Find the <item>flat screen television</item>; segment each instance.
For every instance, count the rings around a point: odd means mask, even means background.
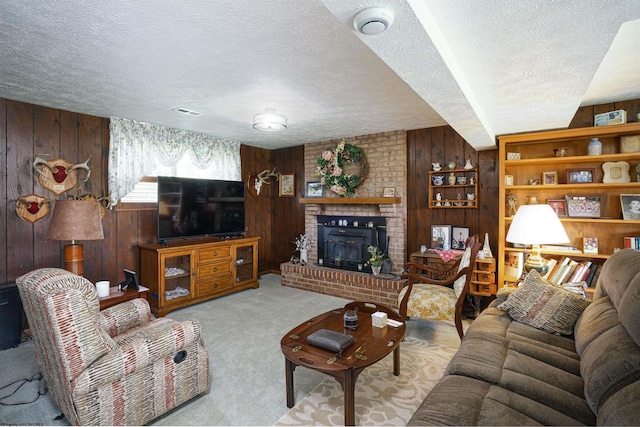
[[[239,181],[213,180],[157,176],[158,200],[158,240],[163,241],[169,239],[183,238],[201,236],[239,236],[245,234],[245,198],[244,183]]]

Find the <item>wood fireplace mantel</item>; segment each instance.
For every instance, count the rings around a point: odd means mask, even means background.
[[[333,197],[331,198],[300,198],[298,203],[305,204],[331,204],[346,205],[369,204],[396,204],[401,203],[401,198],[397,197],[365,197],[347,198]]]

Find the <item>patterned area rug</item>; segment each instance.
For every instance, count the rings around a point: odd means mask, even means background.
[[[355,390],[356,425],[406,425],[428,393],[442,376],[447,364],[457,349],[409,337],[401,345],[401,375],[397,377],[393,375],[393,358],[392,353],[381,361],[365,369],[358,377]],[[333,377],[328,377],[277,421],[275,425],[281,426],[304,425],[344,425],[343,391],[340,385]]]

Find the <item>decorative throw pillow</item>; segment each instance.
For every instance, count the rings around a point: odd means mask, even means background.
[[[550,333],[564,335],[571,335],[578,318],[591,301],[574,293],[550,284],[544,280],[536,270],[532,270],[526,277],[521,286],[509,296],[507,300],[496,307],[501,310],[507,311],[512,319]]]

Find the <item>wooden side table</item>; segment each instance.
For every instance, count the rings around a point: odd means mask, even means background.
[[[142,298],[147,299],[148,288],[139,285],[139,290],[127,289],[123,291],[119,290],[117,286],[113,286],[115,287],[110,287],[110,291],[109,296],[103,298],[99,298],[100,304],[100,311],[126,301],[132,300],[138,298]]]

